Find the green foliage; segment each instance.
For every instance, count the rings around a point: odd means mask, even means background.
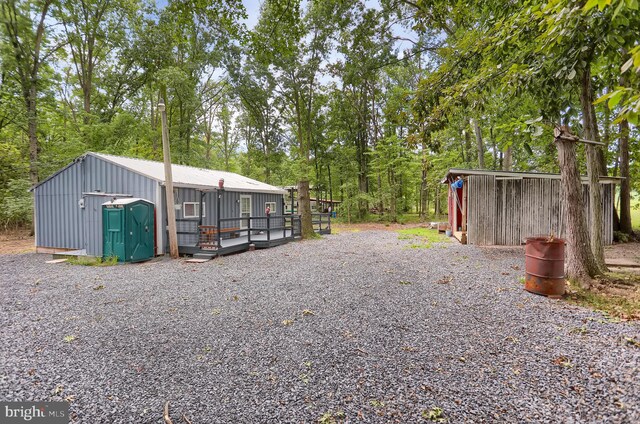
[[[593,73],[597,118],[608,146],[606,159],[609,173],[619,172],[619,122],[630,121],[631,185],[638,186],[638,137],[640,48],[636,28],[640,27],[637,0],[569,0],[512,2],[430,1],[400,2],[380,1],[376,8],[362,0],[309,2],[268,0],[261,3],[257,25],[250,29],[242,22],[247,16],[242,0],[145,2],[121,0],[2,2],[0,35],[0,201],[3,226],[29,225],[31,218],[28,188],[36,170],[40,181],[88,150],[160,160],[162,156],[158,103],[161,98],[166,102],[173,162],[232,171],[276,185],[291,185],[309,179],[313,197],[340,200],[339,215],[343,221],[417,222],[446,212],[446,186],[439,182],[450,167],[505,169],[524,171],[557,172],[556,153],[552,140],[553,123],[569,124],[577,135],[582,132],[578,82],[587,68]],[[43,12],[45,17],[37,76],[35,117],[29,113],[25,96],[33,69],[38,19]],[[30,134],[37,136],[37,159],[30,156]],[[478,153],[474,121],[478,124],[482,153]],[[9,22],[14,22],[18,45],[13,38]],[[16,44],[29,54],[16,54]]]
[[[434,407],[429,410],[426,410],[422,412],[422,417],[427,420],[433,422],[437,422],[439,423],[446,422],[442,408],[438,407]]]
[[[19,179],[17,180],[11,180],[7,181],[4,189],[0,189],[0,219],[5,230],[11,227],[15,227],[28,225],[32,222],[33,216],[33,196],[28,191],[31,185],[29,181],[25,179]]]
[[[64,342],[69,343],[70,343],[76,340],[76,336],[72,335],[68,335],[63,338]]]
[[[413,238],[418,238],[430,242],[436,243],[445,242],[449,240],[444,234],[440,234],[436,229],[431,229],[420,227],[411,228],[403,229],[396,231],[402,236],[409,236]]]
[[[614,231],[613,238],[614,236],[614,241],[620,242],[623,243],[628,243],[630,239],[628,234],[618,231]]]
[[[118,258],[114,256],[104,258],[98,257],[91,257],[79,256],[69,258],[67,262],[73,265],[90,266],[95,266],[100,267],[118,265]]]

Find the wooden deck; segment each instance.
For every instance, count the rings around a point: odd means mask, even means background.
[[[234,238],[222,239],[220,248],[203,248],[197,245],[193,246],[179,246],[179,251],[181,255],[193,255],[199,253],[220,256],[250,250],[251,244],[257,249],[269,248],[284,244],[293,241],[299,240],[300,236],[291,236],[291,230],[272,230],[270,235],[264,232],[251,235],[251,242],[247,235]]]
[[[301,239],[299,217],[281,227],[277,228],[223,228],[219,235],[211,226],[201,226],[200,241],[191,245],[179,245],[179,255],[211,255],[215,257],[254,249],[263,249],[277,246]],[[313,221],[315,231],[320,234],[331,234],[330,219],[323,220],[325,214],[314,214]],[[235,219],[222,219],[220,222],[231,221]],[[249,218],[251,222],[254,218]],[[255,218],[257,220],[265,218]]]

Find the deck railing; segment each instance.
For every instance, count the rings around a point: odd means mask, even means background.
[[[300,216],[288,214],[286,215],[276,215],[272,214],[264,217],[223,218],[217,219],[218,225],[199,225],[197,234],[198,236],[198,246],[203,249],[216,250],[222,246],[222,240],[247,236],[248,244],[258,240],[263,241],[265,240],[257,235],[266,235],[266,241],[271,242],[275,231],[279,237],[275,238],[290,238],[292,239],[301,234]]]
[[[322,234],[326,233],[330,233],[331,229],[331,213],[312,213],[312,222],[315,232]]]

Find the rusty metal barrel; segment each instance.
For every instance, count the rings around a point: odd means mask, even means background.
[[[562,296],[565,292],[564,257],[565,259],[565,241],[562,239],[547,237],[531,237],[526,239],[525,258],[525,290],[533,293],[556,298]]]

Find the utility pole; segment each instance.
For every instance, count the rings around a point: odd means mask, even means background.
[[[176,259],[179,257],[177,237],[176,221],[175,212],[172,173],[170,153],[169,139],[167,123],[167,117],[164,103],[160,102],[157,107],[159,112],[161,113],[162,127],[163,154],[164,158],[165,187],[166,195],[166,203],[170,251],[171,258]]]

